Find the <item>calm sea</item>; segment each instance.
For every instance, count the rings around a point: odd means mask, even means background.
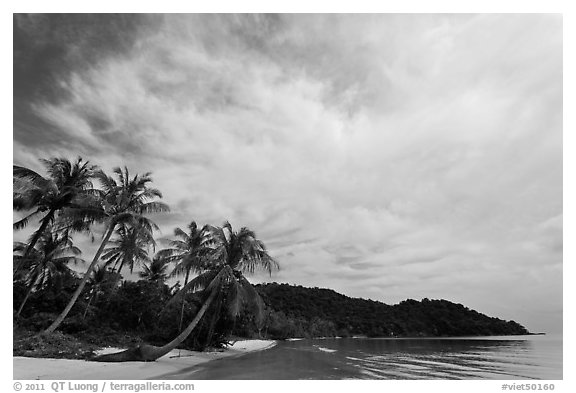
[[[562,379],[562,336],[507,336],[501,337],[403,339],[321,339],[280,342],[273,348],[237,357],[221,359],[192,368],[173,378],[196,380],[244,379],[262,380],[267,379],[398,379],[406,380],[417,379]]]

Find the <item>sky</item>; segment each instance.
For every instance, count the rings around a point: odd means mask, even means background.
[[[562,16],[553,14],[264,14],[79,15],[17,14],[14,18],[13,75],[13,163],[44,173],[38,158],[81,156],[108,171],[117,166],[127,166],[131,173],[152,172],[153,185],[162,191],[171,213],[151,216],[162,229],[156,237],[170,237],[175,227],[185,228],[191,221],[220,225],[227,219],[237,230],[245,226],[255,231],[281,266],[280,272],[250,276],[252,282],[283,282],[305,286],[330,288],[349,296],[369,298],[391,304],[410,298],[448,299],[492,316],[521,323],[531,331],[562,332],[563,183],[562,150]],[[97,244],[76,236],[87,260],[93,255]],[[14,232],[14,241],[25,237],[25,232]]]

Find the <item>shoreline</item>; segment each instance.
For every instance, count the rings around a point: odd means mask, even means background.
[[[277,342],[272,340],[239,340],[222,351],[200,352],[176,349],[154,362],[123,362],[117,363],[95,362],[83,360],[22,357],[21,356],[13,357],[13,379],[18,380],[134,380],[161,379],[165,376],[179,374],[195,366],[214,360],[241,355],[271,348],[275,346]],[[97,354],[112,353],[123,349],[118,348],[102,348]]]

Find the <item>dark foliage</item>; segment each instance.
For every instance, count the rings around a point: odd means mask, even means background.
[[[126,346],[144,341],[156,345],[163,345],[178,335],[181,309],[181,303],[166,306],[172,295],[171,289],[165,284],[146,280],[124,281],[118,285],[100,285],[98,296],[95,296],[91,286],[87,287],[67,318],[62,325],[62,332],[90,344],[116,346]],[[17,332],[26,332],[30,336],[41,331],[51,324],[57,316],[60,309],[66,305],[77,286],[80,279],[69,277],[63,284],[33,293],[29,301],[29,305],[19,317],[14,319],[14,326]],[[215,328],[210,331],[209,324],[205,322],[199,325],[196,332],[185,341],[181,348],[198,350],[223,346],[236,324],[225,317],[218,318]],[[191,321],[202,304],[202,293],[190,293],[185,297],[184,322]],[[13,286],[13,309],[17,309],[26,292],[25,283],[16,281]],[[22,354],[36,341],[27,338],[18,348],[17,353]]]
[[[22,313],[18,321],[33,319],[38,320],[47,320],[50,318],[42,318],[42,315],[51,315],[61,310],[66,304],[78,285],[79,279],[71,275],[61,275],[54,280],[51,285],[42,290],[33,292],[30,297],[27,306]],[[26,285],[24,281],[18,280],[13,283],[13,306],[16,311],[26,295]],[[36,324],[31,328],[36,328],[38,324]],[[73,311],[77,310],[76,307]]]
[[[410,299],[393,306],[371,300],[350,298],[332,290],[273,283],[256,287],[269,309],[265,325],[266,333],[273,338],[333,336],[365,335],[369,337],[398,336],[464,336],[529,334],[524,327],[513,321],[506,321],[481,314],[462,305],[443,300],[433,300],[425,299],[418,301]]]

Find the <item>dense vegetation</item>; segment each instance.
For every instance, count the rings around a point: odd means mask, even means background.
[[[274,283],[256,286],[269,309],[265,333],[273,338],[301,337],[338,336],[344,337],[362,335],[370,337],[402,336],[464,336],[529,334],[524,327],[513,321],[506,321],[481,314],[462,305],[443,300],[406,300],[396,305],[389,305],[375,301],[348,297],[329,289],[311,288]]]
[[[99,274],[99,278],[88,285],[58,331],[76,339],[101,346],[128,346],[146,342],[157,345],[165,344],[180,333],[181,304],[169,304],[177,288],[170,287],[164,283],[142,279],[137,281],[119,280],[106,270],[106,274]],[[14,318],[15,339],[24,338],[41,331],[48,327],[60,311],[64,307],[79,283],[79,278],[68,277],[58,284],[33,293],[29,298],[27,305],[19,317]],[[208,346],[218,346],[231,337],[232,329],[223,329],[213,332],[209,342],[210,319],[202,322],[195,332],[180,347],[202,350]],[[202,293],[189,293],[184,300],[184,320],[190,322],[202,305]],[[26,287],[18,282],[14,287],[14,309],[15,311],[25,295]],[[20,347],[19,354],[24,354],[36,348]]]

